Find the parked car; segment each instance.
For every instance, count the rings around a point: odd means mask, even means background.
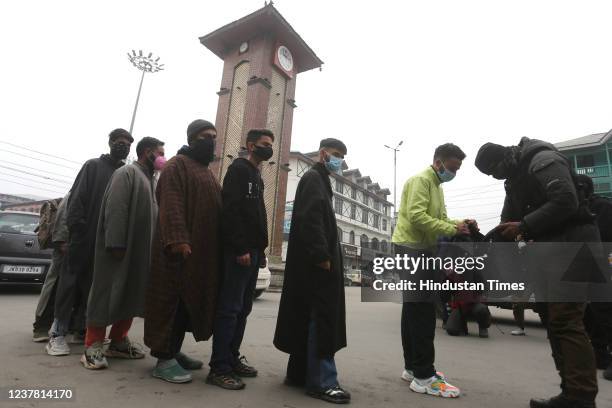
[[[52,249],[40,250],[35,230],[39,222],[39,214],[15,211],[0,211],[0,282],[31,283],[44,283],[45,277],[51,263]]]
[[[256,298],[260,297],[263,293],[265,291],[269,288],[271,279],[271,274],[268,266],[264,267],[265,268],[260,268],[258,272],[258,276],[256,286],[254,293],[254,297]]]

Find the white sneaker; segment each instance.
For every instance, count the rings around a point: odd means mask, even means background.
[[[511,331],[511,335],[516,336],[525,336],[526,334],[525,330],[523,329],[516,329]]]
[[[70,354],[70,348],[68,345],[64,336],[59,336],[55,337],[51,337],[45,347],[47,354],[53,356],[64,356]]]
[[[423,394],[428,394],[433,396],[437,396],[445,398],[456,398],[460,396],[460,389],[450,384],[443,378],[437,375],[430,378],[431,379],[422,380],[414,378],[410,385],[410,389],[415,392]]]
[[[404,369],[402,375],[401,374],[401,379],[407,382],[412,382],[414,378],[414,374],[412,370],[408,370]],[[437,371],[436,373],[439,377],[444,378],[445,378],[445,374],[441,372]]]

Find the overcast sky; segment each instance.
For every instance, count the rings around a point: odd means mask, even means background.
[[[457,178],[447,185],[447,200],[451,217],[479,217],[485,227],[494,225],[503,194],[501,185],[475,171],[473,160],[478,147],[486,141],[515,145],[522,135],[556,142],[606,130],[612,127],[610,97],[612,86],[609,20],[612,5],[605,1],[381,1],[374,2],[309,0],[301,1],[279,0],[274,4],[325,63],[322,71],[316,70],[298,75],[291,150],[313,151],[322,137],[337,137],[348,143],[347,163],[393,191],[392,153],[382,146],[404,141],[398,160],[398,195],[405,180],[430,163],[434,147],[445,142],[455,142],[469,154]],[[142,49],[160,55],[168,70],[146,77],[134,131],[135,139],[152,135],[167,142],[167,151],[172,154],[185,142],[185,126],[195,118],[215,119],[223,62],[200,44],[198,38],[265,5],[262,1],[40,1],[4,2],[0,8],[0,140],[71,160],[54,159],[0,143],[0,193],[56,196],[67,190],[81,162],[107,151],[107,135],[112,128],[129,126],[140,74],[127,60],[126,51]],[[37,177],[43,173],[52,180]]]

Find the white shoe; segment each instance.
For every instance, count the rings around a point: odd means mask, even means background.
[[[460,389],[450,384],[443,378],[437,375],[425,380],[414,378],[410,385],[411,390],[418,393],[447,398],[456,398],[460,396]]]
[[[59,336],[55,337],[51,337],[45,347],[47,354],[53,356],[64,356],[70,354],[70,348],[68,345],[64,336]]]
[[[404,369],[402,375],[401,374],[401,379],[407,382],[412,382],[414,378],[414,374],[412,370],[408,370]],[[439,377],[444,378],[445,378],[445,374],[441,372],[437,371],[436,373]]]
[[[526,334],[525,330],[523,329],[516,329],[511,331],[511,335],[516,336],[525,336]]]

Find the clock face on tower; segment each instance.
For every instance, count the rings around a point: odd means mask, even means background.
[[[277,59],[280,66],[285,72],[290,73],[293,71],[294,64],[292,55],[289,49],[286,46],[282,45],[277,48]]]

